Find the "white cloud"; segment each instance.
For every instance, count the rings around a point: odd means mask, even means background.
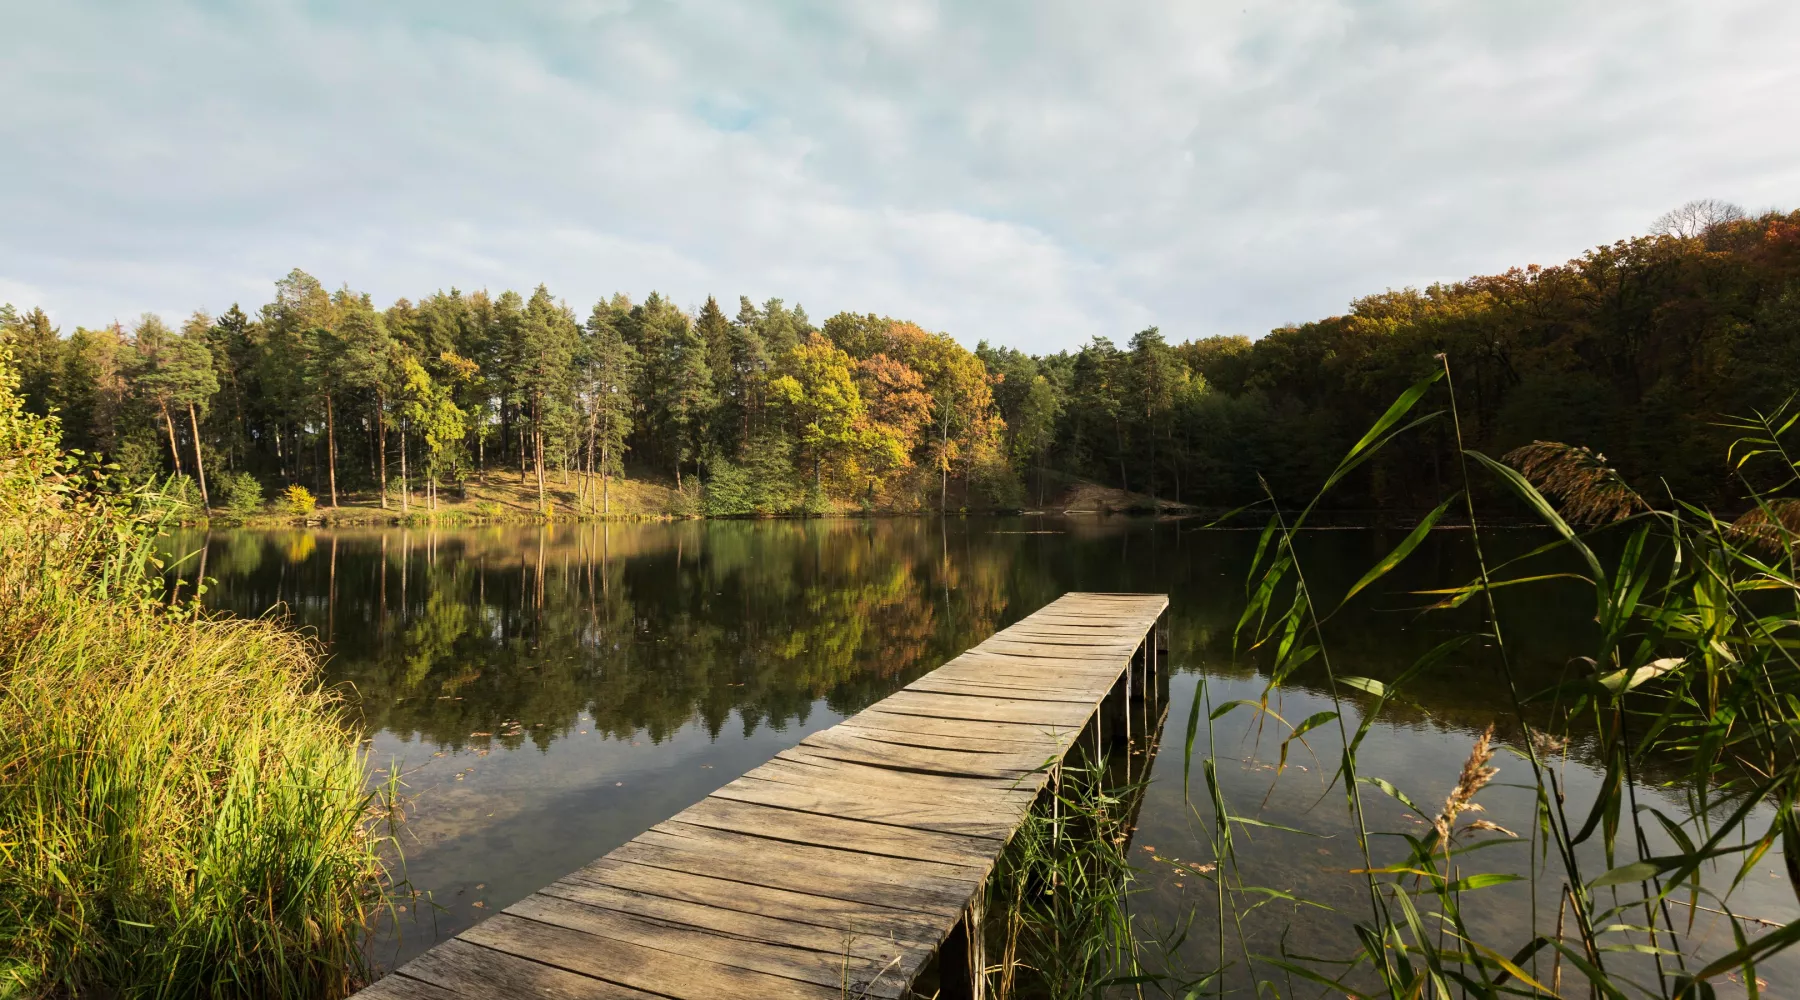
[[[1173,337],[1246,332],[1341,310],[1351,297],[1387,287],[1560,259],[1637,230],[1666,208],[1696,196],[1791,207],[1800,188],[1800,134],[1782,127],[1800,95],[1788,41],[1800,35],[1800,6],[1775,0],[1587,5],[1535,2],[1473,7],[1436,0],[1271,0],[1256,5],[864,2],[786,6],[611,2],[352,6],[332,15],[273,1],[223,11],[189,5],[14,4],[0,13],[0,33],[35,40],[1,61],[0,293],[49,308],[63,326],[257,301],[293,265],[389,299],[445,287],[549,287],[580,309],[610,291],[660,289],[680,303],[780,296],[820,317],[843,308],[905,316],[960,336],[1049,350],[1158,323]]]

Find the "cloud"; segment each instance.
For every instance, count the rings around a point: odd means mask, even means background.
[[[1779,126],[1800,102],[1800,76],[1785,40],[1800,36],[1800,6],[1777,2],[1462,5],[1435,0],[1273,0],[1257,4],[824,2],[793,5],[611,2],[301,6],[271,0],[247,5],[18,4],[0,14],[0,32],[35,40],[0,65],[0,128],[8,179],[0,188],[0,293],[48,308],[64,326],[262,301],[274,280],[295,265],[387,300],[447,287],[527,288],[543,281],[580,310],[609,292],[660,290],[682,303],[780,296],[821,317],[841,309],[905,316],[957,335],[1048,351],[1158,323],[1174,338],[1249,332],[1339,311],[1357,294],[1566,257],[1644,228],[1661,211],[1695,196],[1790,206],[1800,185],[1800,134]]]

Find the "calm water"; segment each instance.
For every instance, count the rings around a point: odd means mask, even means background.
[[[1260,695],[1264,680],[1230,646],[1256,533],[1135,519],[973,518],[498,527],[451,531],[379,530],[185,533],[171,540],[189,588],[204,559],[208,604],[244,615],[285,614],[329,647],[331,679],[352,689],[379,763],[400,769],[409,798],[403,836],[407,877],[424,898],[376,942],[378,962],[393,965],[606,852],[812,732],[832,725],[1068,590],[1167,592],[1172,600],[1168,746],[1155,763],[1132,852],[1144,869],[1140,925],[1150,934],[1201,910],[1181,959],[1197,969],[1213,964],[1212,886],[1155,858],[1207,859],[1203,829],[1211,814],[1184,801],[1180,742],[1202,679],[1213,704]],[[1365,905],[1341,792],[1324,793],[1325,767],[1298,748],[1286,775],[1274,783],[1275,741],[1257,736],[1240,712],[1213,731],[1223,787],[1238,810],[1309,834],[1243,827],[1239,846],[1249,881],[1361,914]],[[1430,813],[1449,790],[1479,728],[1504,716],[1497,680],[1486,667],[1451,664],[1411,684],[1409,701],[1386,712],[1362,751],[1363,771],[1389,778]],[[1472,570],[1464,534],[1440,532],[1391,580],[1331,622],[1327,634],[1338,671],[1386,679],[1452,632],[1458,621],[1418,615],[1412,590],[1463,582]],[[1508,609],[1530,688],[1549,682],[1582,645],[1593,604],[1579,589],[1517,595]],[[1266,906],[1245,925],[1251,951],[1332,954],[1353,948],[1347,917],[1314,907]],[[1399,538],[1377,530],[1310,534],[1302,550],[1316,592],[1340,592]],[[1531,890],[1518,884],[1482,891],[1476,932],[1511,950],[1529,938]],[[1772,852],[1730,900],[1737,912],[1785,922],[1800,913]],[[1531,827],[1525,763],[1503,750],[1498,781],[1482,797],[1490,819],[1523,833]],[[1317,687],[1292,685],[1274,707],[1291,721],[1330,707]],[[1393,834],[1421,829],[1395,801],[1370,793],[1371,826]],[[1715,954],[1731,948],[1729,927],[1700,912],[1691,946]],[[1480,852],[1487,870],[1525,870],[1526,844]],[[1781,958],[1760,970],[1779,993],[1800,980],[1794,962]],[[1593,785],[1578,748],[1566,769],[1573,802]],[[1493,543],[1520,551],[1538,540],[1522,531]],[[1538,902],[1553,924],[1557,887],[1549,885]],[[1335,732],[1313,744],[1328,756]]]

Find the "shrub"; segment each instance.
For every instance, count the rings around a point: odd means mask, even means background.
[[[702,494],[704,511],[707,517],[743,516],[758,513],[756,501],[757,488],[748,472],[742,467],[722,460],[711,463]]]
[[[312,493],[303,486],[295,484],[289,486],[285,492],[283,499],[286,509],[295,516],[304,517],[310,515],[316,508],[316,499]]]
[[[476,513],[481,517],[491,519],[496,519],[502,516],[504,509],[499,502],[492,500],[481,500],[475,506]]]
[[[743,465],[720,460],[709,463],[707,479],[702,494],[702,508],[707,517],[721,517],[788,513],[800,506],[804,492],[793,483],[791,472],[774,448],[759,452],[753,451]]]
[[[668,513],[676,517],[693,517],[701,515],[704,511],[700,480],[696,478],[685,480],[680,488],[674,492],[669,502]]]
[[[197,481],[187,474],[174,474],[165,480],[159,492],[160,497],[171,514],[177,517],[189,516],[201,509],[201,495]]]
[[[261,485],[255,477],[246,472],[225,473],[218,481],[218,490],[224,509],[231,514],[242,517],[256,513],[263,505],[264,499]]]

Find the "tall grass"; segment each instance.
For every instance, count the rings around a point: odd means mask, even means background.
[[[1104,763],[1090,762],[1084,766],[1063,766],[1047,797],[1030,812],[1003,852],[989,883],[988,915],[990,992],[999,999],[1023,996],[1068,1000],[1089,996],[1095,989],[1129,980],[1139,973],[1137,946],[1129,905],[1136,873],[1129,861],[1127,849],[1143,784],[1110,783]]]
[[[210,618],[191,607],[170,609],[160,602],[151,544],[168,508],[154,493],[112,491],[101,474],[59,451],[56,421],[25,414],[16,395],[16,373],[0,354],[0,996],[321,997],[342,995],[359,981],[366,912],[381,900],[380,832],[365,782],[365,758],[332,693],[318,685],[316,652],[307,641],[271,623]]]
[[[1800,940],[1800,922],[1774,926],[1733,913],[1731,894],[1777,844],[1800,896],[1800,586],[1795,575],[1797,460],[1788,440],[1799,419],[1787,412],[1731,421],[1741,437],[1728,458],[1752,510],[1732,523],[1670,497],[1652,503],[1587,450],[1541,441],[1502,460],[1464,450],[1460,489],[1342,594],[1315,591],[1294,541],[1314,509],[1345,476],[1386,445],[1422,425],[1441,422],[1461,445],[1461,426],[1448,363],[1406,392],[1350,451],[1311,503],[1291,515],[1274,504],[1247,579],[1247,605],[1237,627],[1241,648],[1254,650],[1268,673],[1261,699],[1213,706],[1202,684],[1189,711],[1186,767],[1205,775],[1218,871],[1216,963],[1248,969],[1258,994],[1309,991],[1356,997],[1646,996],[1672,1000],[1714,996],[1714,983],[1729,975],[1751,999],[1760,996],[1756,964]],[[1238,862],[1231,827],[1242,819],[1219,791],[1210,744],[1197,744],[1198,726],[1238,711],[1280,733],[1282,760],[1295,740],[1336,737],[1334,787],[1356,834],[1365,910],[1343,914],[1362,945],[1348,955],[1256,953],[1241,930],[1243,913],[1269,897]],[[1427,594],[1433,613],[1473,607],[1482,624],[1441,644],[1385,682],[1337,673],[1331,655],[1334,616],[1404,561],[1455,506],[1466,516],[1478,567],[1473,580]],[[1424,671],[1492,665],[1503,683],[1495,719],[1517,737],[1501,750],[1486,733],[1476,741],[1451,794],[1435,812],[1360,764],[1362,745],[1385,707]],[[1543,690],[1522,690],[1497,591],[1525,592],[1552,579],[1579,579],[1593,594],[1596,638],[1590,648],[1570,651],[1566,680]],[[1518,499],[1552,531],[1553,541],[1518,560],[1489,564],[1475,497],[1496,488]],[[1532,828],[1517,834],[1476,814],[1497,749],[1522,760],[1536,804]],[[1530,933],[1517,940],[1487,940],[1474,929],[1486,889],[1529,880],[1533,901]],[[1329,692],[1331,709],[1290,724],[1270,706],[1302,669]],[[1594,751],[1599,781],[1584,799],[1570,789],[1555,764],[1583,739]],[[1725,916],[1734,938],[1722,954],[1700,955],[1689,933],[1701,908]],[[1391,797],[1418,817],[1413,829],[1377,830],[1364,803],[1369,795]],[[1518,838],[1531,849],[1528,873],[1484,870],[1485,849]],[[1419,415],[1420,404],[1435,393],[1445,409]],[[1560,556],[1575,569],[1538,565]]]

